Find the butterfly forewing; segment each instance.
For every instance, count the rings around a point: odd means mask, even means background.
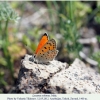
[[[48,35],[45,33],[42,37],[41,39],[35,52],[35,54],[37,54],[41,48],[45,45],[48,40]]]
[[[56,41],[53,39],[50,40],[38,51],[37,56],[38,56],[47,52],[51,50],[57,49],[56,48]]]

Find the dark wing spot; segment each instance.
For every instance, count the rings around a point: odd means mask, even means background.
[[[43,48],[48,49],[46,47]]]
[[[50,46],[52,46],[51,42],[50,44],[49,42]]]
[[[41,51],[44,52],[44,50]]]

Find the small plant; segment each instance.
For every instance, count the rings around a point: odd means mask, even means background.
[[[65,13],[65,15],[62,15],[65,17],[59,16],[61,17],[61,21],[64,23],[62,27],[61,28],[60,33],[62,33],[64,37],[66,44],[66,48],[68,52],[70,58],[70,54],[73,55],[73,58],[78,57],[79,52],[82,48],[82,45],[77,42],[79,41],[77,41],[79,38],[80,37],[78,32],[77,29],[77,23],[75,19],[76,19],[75,14],[76,7],[75,6],[75,2],[70,1],[66,3],[66,7],[68,7],[68,9]]]
[[[93,53],[91,56],[91,58],[98,62],[98,68],[100,73],[100,51],[97,52]]]
[[[91,16],[90,14],[90,19],[94,17],[94,21],[98,24],[100,24],[100,2],[98,0],[97,2],[97,7],[93,10]],[[96,51],[98,52],[94,52],[90,57],[96,61],[98,62],[98,68],[100,73],[100,51]],[[97,38],[99,45],[100,43],[100,36],[99,35],[95,38]],[[99,33],[98,32],[98,34],[99,34]]]
[[[90,7],[85,4],[78,1],[72,2],[74,1],[62,1],[58,2],[54,1],[53,2],[47,1],[47,4],[50,14],[52,28],[54,30],[56,30],[56,32],[61,34],[63,37],[63,39],[61,39],[59,45],[60,43],[60,50],[59,54],[61,53],[62,56],[63,51],[66,51],[64,55],[65,55],[71,59],[71,60],[77,57],[79,57],[79,52],[82,48],[82,46],[78,41],[78,40],[80,37],[78,30],[80,27],[86,23],[86,20],[83,19],[87,19],[84,17],[88,17],[85,15],[90,12],[91,12],[91,11]],[[57,24],[55,25],[53,25],[53,13],[54,13],[56,12],[57,20]],[[53,5],[55,9],[54,12],[53,12],[52,5]]]
[[[2,69],[0,66],[0,85],[1,84],[6,85],[6,83],[3,79],[5,78],[3,78],[4,74],[2,74],[3,72],[3,70],[2,70],[3,66],[7,66],[7,67],[9,70],[12,77],[13,77],[14,70],[13,69],[14,65],[13,67],[13,60],[8,49],[11,44],[10,40],[9,39],[8,27],[11,21],[12,22],[16,22],[19,18],[17,14],[10,6],[8,2],[0,2],[0,52],[2,52],[0,56],[1,56],[0,59],[0,64],[2,67]]]

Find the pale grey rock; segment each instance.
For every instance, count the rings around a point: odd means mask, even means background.
[[[95,71],[95,70],[91,68],[86,66],[81,60],[78,59],[77,58],[71,66],[70,65],[68,69],[64,70],[63,70],[59,73],[55,74],[50,81],[49,84],[54,87],[56,86],[64,88],[66,91],[66,93],[78,93],[82,94],[89,93],[100,93],[100,74],[96,72]]]
[[[24,59],[21,62],[21,68],[19,73],[18,82],[16,89],[16,92],[19,93],[57,93],[66,93],[70,94],[75,93],[73,94],[79,93],[77,94],[94,93],[100,93],[100,74],[95,71],[95,70],[91,68],[86,66],[82,61],[77,58],[75,60],[71,66],[70,64],[69,68],[67,63],[63,63],[59,61],[55,60],[51,61],[48,65],[42,64],[37,64],[32,61],[32,56],[28,55],[26,55]]]

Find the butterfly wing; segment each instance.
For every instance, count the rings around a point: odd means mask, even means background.
[[[48,40],[48,36],[45,32],[41,39],[35,52],[35,54],[37,54],[41,48],[45,45]]]
[[[49,50],[53,50],[56,49],[56,41],[53,39],[52,39],[47,42],[46,43],[37,53],[37,56],[41,55],[49,51]]]
[[[55,49],[50,51],[49,51],[46,53],[45,60],[49,60],[46,62],[51,61],[57,56],[58,52],[59,51]],[[46,59],[46,57],[47,57],[47,58]]]
[[[53,39],[52,39],[48,41],[38,52],[35,58],[36,60],[37,58],[38,62],[42,62],[42,63],[46,62],[51,61],[54,59],[58,52],[58,50],[56,50],[57,45],[56,47],[56,41]]]
[[[38,63],[46,63],[53,60],[56,56],[58,54],[58,50],[54,49],[54,50],[47,51],[47,52],[36,57],[36,58],[38,61]]]

